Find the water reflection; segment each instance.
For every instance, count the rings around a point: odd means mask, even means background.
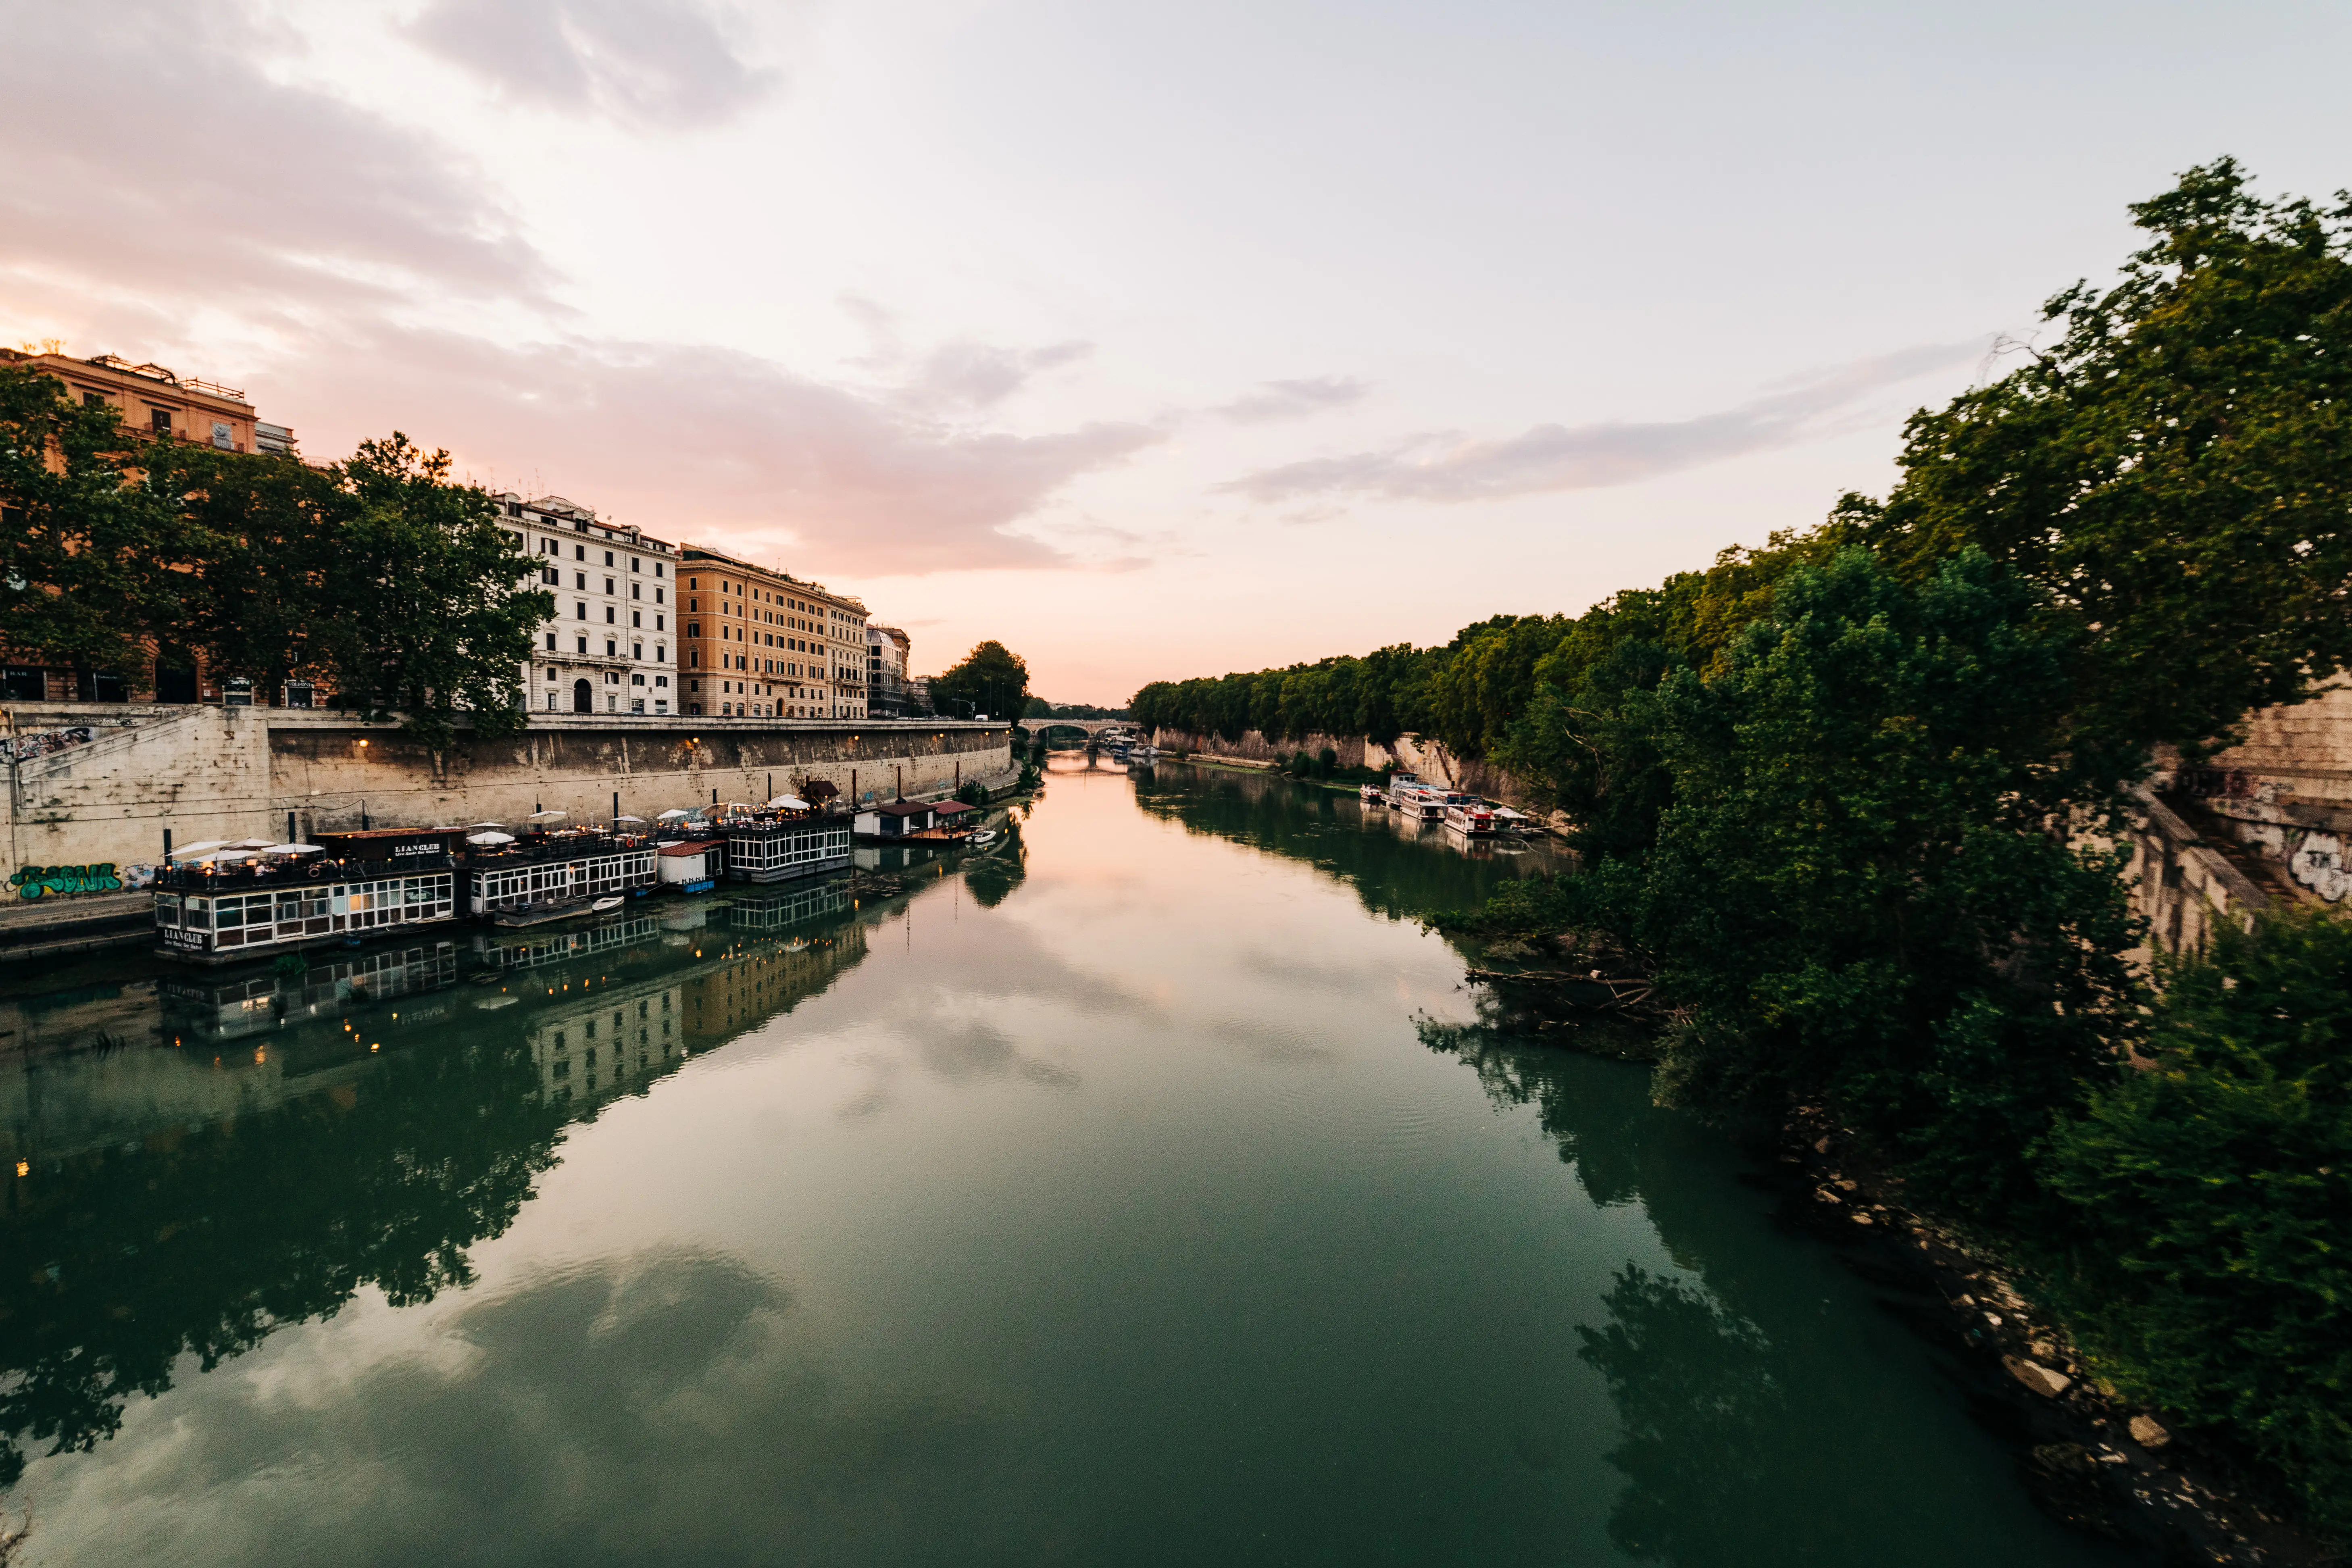
[[[523,942],[449,942],[339,957],[298,974],[176,975],[33,1009],[44,1020],[37,1047],[0,1059],[0,1153],[16,1172],[0,1209],[0,1488],[22,1473],[27,1443],[84,1452],[119,1428],[128,1397],[170,1388],[184,1354],[206,1371],[289,1324],[330,1315],[370,1285],[395,1305],[418,1304],[472,1279],[466,1249],[507,1229],[554,1160],[564,1127],[824,989],[866,951],[845,887],[838,881],[689,908],[704,928],[697,940],[668,930],[677,910]]]

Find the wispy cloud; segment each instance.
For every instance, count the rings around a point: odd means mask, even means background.
[[[410,26],[410,35],[421,47],[488,83],[509,101],[574,116],[607,118],[640,127],[670,130],[724,122],[772,95],[782,84],[782,72],[745,58],[743,19],[730,6],[696,0],[436,0]]]
[[[1234,423],[1254,424],[1299,417],[1360,402],[1370,391],[1370,384],[1355,377],[1324,376],[1262,382],[1258,390],[1211,411]]]
[[[1247,474],[1219,488],[1262,502],[1349,495],[1449,502],[1627,484],[1797,441],[1822,433],[1833,416],[1879,389],[1979,357],[1985,349],[1980,340],[1916,347],[1796,378],[1731,409],[1678,421],[1538,425],[1514,437],[1481,440],[1444,432],[1412,437],[1383,449],[1294,462]]]
[[[1092,353],[1092,344],[1082,341],[1070,341],[1032,349],[1011,348],[971,342],[952,342],[934,351],[917,366],[914,375],[894,395],[897,401],[910,408],[929,414],[987,410],[1021,390],[1036,374],[1081,361]]]

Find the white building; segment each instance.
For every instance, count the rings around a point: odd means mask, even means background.
[[[869,624],[865,628],[867,646],[867,710],[873,717],[903,717],[915,706],[908,688],[911,644],[908,634],[900,628]]]
[[[530,709],[537,712],[656,716],[684,712],[677,684],[677,547],[642,534],[636,528],[601,521],[593,510],[556,495],[530,500],[508,492],[495,498],[520,548],[540,560],[540,584],[556,597],[555,615],[540,627],[540,647],[527,676]]]

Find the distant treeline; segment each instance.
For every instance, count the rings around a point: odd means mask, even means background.
[[[1426,734],[1512,769],[1574,822],[1580,874],[1518,879],[1455,926],[1549,948],[1554,969],[1645,975],[1659,1017],[1654,1085],[1662,1098],[1726,1120],[1822,1106],[1864,1153],[2038,1269],[2043,1296],[2065,1310],[2095,1373],[2215,1445],[2262,1463],[2323,1527],[2352,1531],[2352,924],[2327,909],[2273,914],[2146,977],[2130,962],[2144,937],[2121,878],[2122,812],[2160,747],[2194,758],[2229,742],[2252,710],[2309,699],[2352,659],[2352,203],[2263,202],[2226,160],[2132,210],[2149,240],[2104,291],[2079,283],[2048,302],[2048,334],[2006,374],[1907,422],[1899,480],[1885,500],[1846,496],[1823,524],[1566,617],[1497,617],[1445,646],[1144,688],[1132,702],[1139,720],[1212,734]]]

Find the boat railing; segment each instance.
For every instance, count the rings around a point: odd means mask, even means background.
[[[160,889],[197,894],[228,894],[252,890],[385,879],[419,872],[452,869],[458,863],[452,856],[443,855],[404,857],[397,861],[343,859],[311,857],[265,863],[236,862],[219,867],[202,863],[167,866],[157,870],[152,886]]]

